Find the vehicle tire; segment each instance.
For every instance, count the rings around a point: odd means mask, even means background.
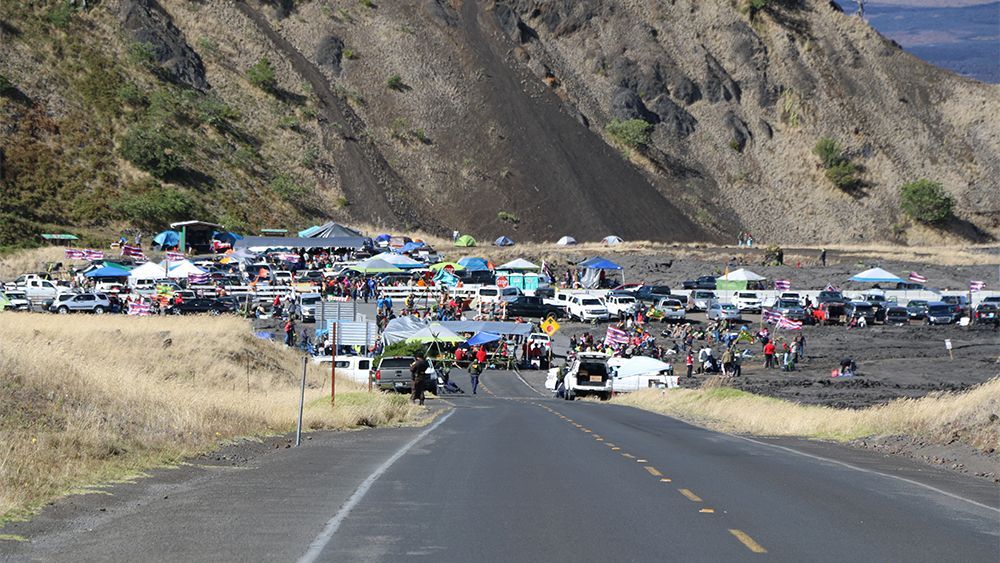
[[[101,315],[105,313],[105,311],[104,307],[100,306],[96,306],[93,310],[93,314]]]
[[[209,315],[212,316],[218,316],[220,315],[222,311],[218,309],[210,309],[209,311]]]
[[[605,393],[601,393],[599,397],[601,401],[609,401],[612,397],[610,392],[603,392]]]
[[[571,401],[575,400],[576,396],[574,392],[571,390],[567,390],[565,396],[566,394],[566,400]]]
[[[57,309],[58,314],[67,314],[71,311],[66,306],[62,306]]]

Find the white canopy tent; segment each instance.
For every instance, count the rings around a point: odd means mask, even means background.
[[[196,266],[188,260],[183,260],[176,262],[170,262],[167,277],[177,279],[185,279],[191,275],[202,275],[207,273],[206,271]]]
[[[147,262],[132,270],[129,275],[129,282],[133,285],[141,280],[149,280],[162,279],[167,277],[166,269],[164,265],[153,262]]]
[[[425,264],[402,254],[397,254],[390,252],[384,252],[370,258],[373,260],[382,260],[396,267],[404,269],[425,267]]]
[[[516,259],[496,267],[496,271],[536,271],[540,270],[540,266],[534,264],[527,260],[522,258]]]
[[[731,281],[762,281],[768,279],[765,277],[757,274],[751,271],[741,268],[721,277],[717,278],[718,280]]]

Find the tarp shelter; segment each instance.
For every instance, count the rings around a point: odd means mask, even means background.
[[[395,248],[400,248],[404,246],[409,243],[413,242],[411,238],[403,236],[394,236],[390,238],[388,243],[390,247]]]
[[[457,261],[461,265],[468,271],[486,271],[490,270],[488,261],[486,259],[478,257],[464,257]]]
[[[476,247],[477,241],[471,235],[462,235],[457,238],[454,243],[454,246],[459,247]]]
[[[515,244],[514,241],[506,236],[500,236],[494,241],[494,245],[501,247],[513,246]]]
[[[331,221],[322,225],[310,228],[305,231],[298,233],[300,237],[317,238],[348,238],[357,237],[364,238],[363,234],[355,230]],[[309,230],[308,234],[302,234]]]
[[[160,246],[161,248],[174,247],[178,246],[180,239],[180,235],[178,232],[171,230],[167,230],[157,234],[153,239],[154,244]]]
[[[415,332],[405,340],[409,343],[460,343],[466,340],[454,332],[443,326],[439,323],[433,323]]]
[[[373,239],[374,242],[378,244],[388,244],[392,237],[390,234],[380,234]]]
[[[558,240],[556,244],[562,246],[572,245],[576,245],[577,243],[576,239],[570,236],[563,236]]]
[[[501,335],[483,331],[476,334],[465,342],[471,346],[474,346],[495,342],[501,340]]]
[[[381,259],[369,258],[348,269],[366,274],[381,273],[403,273],[405,271]]]
[[[185,279],[191,275],[202,275],[207,273],[206,271],[196,266],[188,260],[184,260],[176,262],[171,262],[167,263],[169,270],[167,276],[168,278],[179,279]]]
[[[433,271],[441,271],[450,268],[456,271],[461,271],[465,269],[465,267],[458,263],[452,262],[439,262],[428,267]]]
[[[454,275],[443,269],[440,269],[436,274],[433,279],[437,284],[449,287],[453,287],[457,286],[459,280],[457,276]]]
[[[214,232],[213,235],[213,240],[215,240],[232,245],[237,241],[243,238],[241,235],[231,232]]]
[[[190,248],[199,253],[212,251],[212,239],[213,233],[223,229],[222,225],[200,221],[183,221],[170,224],[171,229],[179,232],[179,240],[177,246],[183,251]]]
[[[539,272],[540,266],[534,264],[524,259],[519,258],[501,265],[496,268],[497,275],[507,278],[508,286],[520,289],[523,291],[532,291],[538,288],[542,276]]]
[[[414,316],[402,316],[390,320],[382,332],[382,338],[386,345],[390,345],[407,339],[421,329],[427,326],[426,322]]]
[[[606,246],[613,246],[621,244],[624,242],[622,238],[614,235],[610,235],[602,239],[602,243]]]
[[[903,279],[879,267],[876,267],[857,274],[848,280],[861,283],[899,283],[904,281]]]
[[[427,243],[414,241],[405,244],[401,247],[397,249],[393,249],[393,252],[402,254],[405,253],[410,253],[425,248]]]
[[[112,266],[105,266],[84,274],[86,278],[125,278],[129,277],[130,273],[128,270],[123,269]]]
[[[581,283],[583,287],[591,289],[596,288],[600,285],[601,271],[614,271],[623,272],[623,267],[602,257],[594,257],[583,261],[576,266],[585,271],[581,279]],[[624,283],[624,274],[622,277]]]
[[[423,263],[403,255],[391,253],[392,252],[383,252],[371,258],[381,260],[402,269],[410,269],[424,267]]]
[[[271,237],[249,236],[237,241],[233,246],[236,249],[246,249],[256,252],[261,252],[278,249],[287,249],[334,248],[346,248],[357,249],[364,248],[366,239],[362,237],[315,238],[305,237]]]
[[[539,271],[541,267],[527,260],[520,258],[516,259],[501,265],[495,269],[499,272],[512,272],[535,271]]]
[[[534,326],[529,323],[520,323],[501,321],[443,321],[437,324],[450,330],[455,333],[462,333],[473,334],[481,332],[487,332],[504,336],[513,336],[526,337],[533,332]],[[382,337],[387,345],[406,340],[428,324],[415,316],[401,316],[389,321],[382,333]]]
[[[745,290],[755,288],[761,284],[766,278],[746,269],[741,268],[716,279],[716,286],[718,290],[729,290],[734,291]]]

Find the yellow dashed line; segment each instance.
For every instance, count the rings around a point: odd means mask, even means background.
[[[704,508],[699,510],[699,513],[714,514],[715,510],[711,508]]]
[[[678,489],[678,491],[687,498],[693,502],[704,502],[701,498],[695,494],[691,490],[684,488]]]
[[[647,463],[648,461],[649,460],[641,459],[640,459],[635,460],[639,463]]]
[[[672,479],[668,478],[661,478],[660,481],[661,482],[669,483],[672,482]]]
[[[751,551],[755,553],[767,553],[767,550],[751,538],[749,535],[742,531],[737,529],[729,529],[729,532],[746,547]]]
[[[618,451],[622,448],[618,447],[612,447],[612,451]]]
[[[633,459],[636,458],[632,455],[628,453],[623,453],[622,456],[628,458]]]
[[[651,466],[645,466],[645,470],[650,474],[653,476],[659,477],[662,476],[662,473],[658,471],[655,467]]]

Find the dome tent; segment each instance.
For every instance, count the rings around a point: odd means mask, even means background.
[[[608,246],[613,246],[621,244],[624,242],[622,238],[614,235],[610,235],[601,240],[603,245]]]
[[[560,238],[556,244],[560,246],[576,245],[577,243],[576,239],[570,236],[564,236]]]
[[[506,236],[501,236],[495,240],[494,243],[495,246],[503,247],[512,246],[515,244],[513,240]]]
[[[459,247],[476,247],[477,241],[471,235],[465,234],[467,235],[462,235],[455,240],[454,246]]]

